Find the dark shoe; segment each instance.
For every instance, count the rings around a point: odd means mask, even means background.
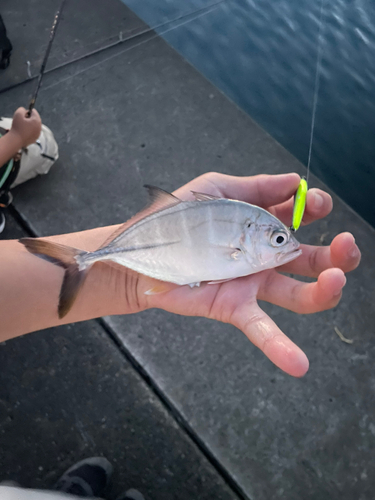
[[[7,51],[3,50],[2,52],[2,56],[0,60],[0,69],[4,70],[9,66],[10,62],[11,51]]]
[[[118,497],[117,500],[145,500],[143,495],[137,490],[133,489],[130,489]]]
[[[0,48],[1,54],[0,65],[0,69],[5,69],[9,66],[11,53],[13,48],[11,43],[7,35],[7,31],[3,20],[0,14]]]
[[[82,497],[100,497],[108,485],[110,478],[112,474],[113,468],[109,461],[103,457],[92,457],[81,461],[69,468],[58,481],[54,487],[55,490],[66,493]]]

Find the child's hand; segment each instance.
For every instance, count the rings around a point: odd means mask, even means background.
[[[27,118],[27,109],[21,107],[16,110],[13,117],[13,121],[11,129],[9,133],[17,138],[17,140],[21,147],[26,147],[36,141],[40,135],[42,122],[39,113],[35,109],[31,111],[31,116]]]

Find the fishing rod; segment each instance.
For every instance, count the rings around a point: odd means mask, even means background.
[[[35,91],[28,108],[27,117],[30,117],[33,109],[34,108],[39,91],[44,74],[46,66],[52,45],[61,16],[62,11],[67,0],[62,0],[62,2],[59,9],[56,13],[51,29],[50,34],[50,39],[44,56],[39,75]]]
[[[120,39],[102,49],[98,49],[84,56],[85,58],[93,55],[131,40],[133,41],[160,28],[181,20],[187,19],[176,26],[173,26],[162,31],[158,31],[148,38],[128,47],[86,67],[67,77],[55,82],[44,88],[45,91],[72,79],[79,75],[123,54],[128,51],[140,46],[175,30],[210,13],[221,4],[228,0],[221,0],[209,6],[173,19],[130,36],[130,37],[124,39]],[[57,69],[72,63],[68,62],[54,68],[50,71]],[[192,17],[197,11],[199,15]]]
[[[319,23],[318,42],[317,55],[315,76],[313,106],[312,113],[310,137],[307,170],[306,176],[301,179],[300,183],[295,196],[292,224],[290,229],[293,233],[298,230],[301,224],[306,205],[306,201],[311,162],[312,150],[314,136],[316,112],[319,92],[322,61],[323,22],[323,14],[324,0],[321,0],[320,9]]]
[[[125,38],[122,37],[122,32],[117,36],[115,41],[105,46],[87,53],[83,55],[53,67],[47,73],[57,70],[76,62],[82,59],[86,59],[101,52],[132,40],[138,38],[165,27],[170,24],[187,19],[187,21],[182,23],[181,25],[175,26],[160,33],[157,31],[155,36],[148,40],[151,40],[176,29],[188,22],[193,21],[204,15],[209,13],[228,0],[219,0],[205,7],[191,11],[176,17],[142,30]],[[0,89],[0,94],[8,91],[12,87],[5,87],[4,89]],[[37,90],[36,94],[38,93],[40,85],[41,75],[39,73]],[[63,0],[62,5],[56,15],[58,17],[66,0]],[[34,94],[34,104],[30,103],[31,109],[34,107],[36,97]],[[116,37],[113,36],[112,37],[101,40],[103,41],[110,40]],[[50,40],[47,50],[49,52],[52,41]],[[40,72],[44,74],[44,68],[42,68]],[[24,82],[21,82],[15,85],[21,85]],[[191,17],[195,15],[195,14],[199,14],[195,17]],[[30,77],[33,79],[36,77]],[[56,31],[56,26],[54,28]]]

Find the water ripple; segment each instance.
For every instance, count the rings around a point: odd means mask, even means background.
[[[255,119],[265,129],[303,162],[306,163],[311,119],[319,24],[320,2],[284,0],[229,0],[209,14],[167,34],[164,38],[209,79]],[[372,201],[375,184],[374,168],[375,160],[375,124],[375,3],[371,0],[355,0],[351,3],[344,0],[325,1],[321,82],[316,121],[316,130],[311,169],[365,218],[375,225],[375,212]],[[126,0],[127,5],[151,25],[186,12],[186,3],[181,0],[142,0]],[[207,1],[195,0],[189,3],[189,8],[201,8],[211,4]]]

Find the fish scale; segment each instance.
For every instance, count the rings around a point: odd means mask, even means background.
[[[263,230],[264,224],[260,224],[259,217],[268,219],[273,217],[267,212],[246,203],[233,200],[217,199],[203,202],[199,201],[182,202],[165,210],[161,213],[155,213],[138,222],[118,236],[107,248],[83,256],[80,261],[80,269],[99,261],[110,260],[148,276],[182,285],[203,281],[211,281],[228,279],[234,275],[239,276],[250,274],[251,268],[258,270],[260,263],[250,252],[246,257],[240,252],[236,259],[231,257],[241,246],[240,240],[247,222],[251,221],[255,239],[257,230]]]

